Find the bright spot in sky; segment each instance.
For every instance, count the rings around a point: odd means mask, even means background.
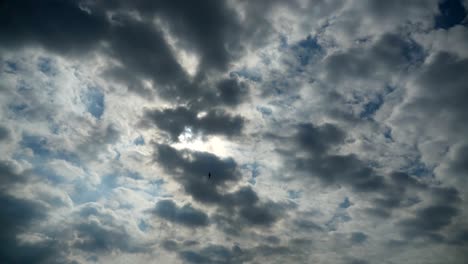
[[[194,53],[190,53],[183,50],[179,50],[176,54],[180,64],[187,72],[190,76],[194,76],[196,74],[198,67],[199,63],[199,59],[198,58]]]
[[[177,149],[188,149],[194,151],[205,152],[209,152],[222,157],[229,157],[228,145],[227,141],[218,136],[212,136],[208,137],[203,140],[201,136],[194,133],[191,128],[185,128],[185,130],[179,137],[179,142],[172,144],[171,146]]]

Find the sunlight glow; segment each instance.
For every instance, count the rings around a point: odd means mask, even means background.
[[[184,132],[179,136],[179,142],[172,144],[172,147],[179,149],[188,149],[194,151],[205,152],[209,152],[214,154],[218,156],[225,157],[229,156],[228,146],[228,142],[220,137],[216,136],[212,136],[203,139],[201,135],[194,134],[191,128],[186,128]]]

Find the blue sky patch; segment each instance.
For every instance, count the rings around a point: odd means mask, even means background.
[[[258,111],[261,113],[263,118],[264,118],[268,117],[272,115],[272,109],[267,107],[261,106],[257,106],[256,109]]]
[[[322,47],[318,44],[316,38],[313,37],[309,35],[307,38],[298,42],[294,45],[291,46],[291,49],[295,55],[298,59],[301,65],[304,66],[308,64],[314,59],[321,57],[323,55],[323,51]]]
[[[24,103],[19,103],[15,104],[12,104],[8,106],[8,109],[13,113],[16,115],[21,115],[28,107],[28,105]]]
[[[143,232],[147,231],[150,226],[142,219],[141,219],[138,225],[139,229]]]
[[[20,142],[21,148],[28,148],[32,150],[35,156],[31,159],[27,157],[19,156],[17,158],[28,160],[33,163],[38,165],[39,168],[43,162],[50,159],[57,159],[64,160],[72,164],[79,166],[80,162],[79,156],[72,152],[61,150],[57,150],[50,148],[49,142],[47,138],[42,136],[34,135],[24,134]]]
[[[145,144],[145,140],[144,140],[143,136],[140,135],[140,136],[135,139],[133,143],[136,145],[143,145]]]
[[[340,223],[348,222],[352,220],[351,216],[345,211],[343,212],[336,212],[329,221],[327,221],[324,225],[328,227],[330,231],[335,231]]]
[[[301,195],[301,191],[295,190],[288,190],[288,198],[294,200],[299,199]]]
[[[50,58],[40,57],[38,60],[37,66],[40,71],[48,76],[52,76],[55,75],[55,70],[53,66],[52,60]]]
[[[387,126],[383,134],[385,138],[391,141],[393,141],[392,133],[392,129],[388,127]]]
[[[419,64],[423,63],[426,57],[426,54],[423,47],[419,44],[413,40],[411,38],[407,44],[402,46],[402,52],[404,57],[412,64]]]
[[[288,37],[284,35],[281,35],[280,37],[279,44],[280,42],[279,47],[280,49],[284,49],[288,48],[289,44],[288,43]]]
[[[42,157],[46,156],[50,156],[52,152],[49,150],[48,146],[48,142],[46,138],[44,137],[32,135],[23,135],[22,139],[20,143],[23,147],[31,149],[35,155],[42,156]]]
[[[105,109],[104,100],[104,95],[100,89],[93,87],[89,88],[81,98],[82,102],[85,104],[87,111],[93,115],[96,119],[100,119],[103,114]]]
[[[383,105],[384,101],[382,96],[380,95],[378,95],[370,101],[365,104],[364,104],[362,112],[360,114],[360,118],[367,119],[372,117],[380,108]]]
[[[466,11],[461,1],[459,0],[444,0],[439,3],[439,8],[440,14],[435,17],[435,28],[449,29],[449,28],[453,27],[462,23],[466,16]]]
[[[5,68],[4,72],[12,74],[16,74],[18,70],[18,66],[16,62],[9,61],[5,61],[6,69]]]
[[[250,179],[248,181],[250,184],[255,185],[256,183],[256,179],[260,174],[260,165],[256,162],[252,163],[250,163],[242,165],[242,168],[250,171],[250,175],[251,175]]]
[[[230,72],[230,78],[238,76],[250,80],[254,82],[260,82],[262,81],[262,77],[261,73],[257,70],[253,69],[242,68],[241,70],[235,71]]]
[[[346,197],[345,198],[342,203],[339,204],[339,207],[342,208],[347,208],[351,206],[352,204],[349,199],[350,198]]]
[[[433,173],[431,168],[428,167],[422,162],[418,159],[414,161],[407,167],[403,169],[409,174],[418,177],[423,177],[432,176]]]

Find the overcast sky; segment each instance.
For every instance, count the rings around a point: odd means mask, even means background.
[[[0,263],[316,263],[331,264],[468,263],[468,36],[467,0],[350,0],[270,0],[137,1],[0,0]]]

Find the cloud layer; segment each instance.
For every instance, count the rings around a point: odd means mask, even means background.
[[[0,8],[0,262],[13,263],[228,263],[466,263],[468,239],[468,158],[468,103],[467,2],[459,0],[403,1],[203,1],[32,1],[2,1]]]

